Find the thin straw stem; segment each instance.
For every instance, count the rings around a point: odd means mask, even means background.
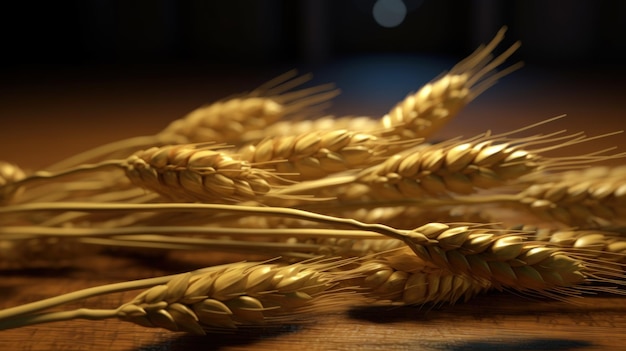
[[[117,317],[117,310],[91,309],[82,308],[76,310],[27,315],[21,315],[15,318],[0,320],[0,330],[12,329],[27,326],[38,324],[71,320],[76,319],[99,320],[113,318]]]
[[[336,225],[342,225],[385,235],[389,237],[401,240],[411,247],[431,241],[424,236],[419,236],[407,231],[399,230],[380,224],[370,224],[347,218],[342,218],[294,209],[277,207],[263,207],[217,204],[192,204],[186,203],[164,204],[97,204],[86,202],[64,202],[62,203],[36,203],[7,206],[0,208],[0,214],[41,211],[70,211],[93,212],[121,212],[136,211],[159,212],[214,212],[244,214],[259,216],[275,216],[293,218],[315,222]]]
[[[145,226],[105,228],[56,227],[34,226],[5,226],[0,228],[0,234],[5,235],[47,236],[62,237],[91,237],[148,234],[174,235],[179,234],[199,234],[241,236],[256,236],[283,237],[288,236],[302,238],[309,238],[326,237],[352,239],[379,239],[384,238],[379,234],[369,231],[314,228],[277,228],[273,229],[261,228],[229,228],[198,226]]]

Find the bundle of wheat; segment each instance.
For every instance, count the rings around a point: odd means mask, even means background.
[[[601,151],[569,156],[549,156],[549,152],[610,135],[588,137],[582,133],[521,135],[559,117],[495,136],[489,131],[475,137],[432,142],[431,136],[458,113],[461,108],[518,65],[495,72],[518,48],[518,42],[499,55],[492,55],[505,35],[502,29],[494,39],[443,75],[404,99],[381,118],[316,116],[338,92],[331,84],[299,89],[310,77],[287,73],[251,92],[194,110],[157,134],[120,141],[73,156],[46,169],[26,174],[14,165],[0,161],[0,264],[17,268],[33,263],[59,262],[78,253],[87,255],[101,246],[161,250],[217,250],[255,254],[275,261],[227,264],[182,274],[99,287],[0,311],[0,329],[78,318],[93,319],[117,318],[144,326],[202,334],[211,329],[307,321],[319,312],[346,308],[365,302],[402,304],[455,303],[494,288],[559,299],[595,291],[623,294],[621,290],[592,283],[624,285],[626,246],[622,231],[626,195],[625,168],[588,167],[591,163],[626,156]],[[111,310],[42,311],[60,304],[92,296],[140,288],[148,289],[131,301]],[[539,213],[541,227],[509,227],[501,205],[508,205],[515,220]],[[579,228],[564,228],[559,222]]]

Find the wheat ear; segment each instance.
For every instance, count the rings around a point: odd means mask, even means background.
[[[491,288],[489,280],[462,274],[456,274],[441,270],[421,270],[417,267],[413,267],[408,271],[395,268],[392,263],[387,260],[376,260],[362,264],[359,268],[365,277],[361,284],[365,294],[370,298],[377,301],[389,301],[409,305],[420,305],[428,303],[438,304],[443,303],[453,304],[460,300],[467,301],[471,298]]]
[[[224,152],[199,147],[192,145],[175,145],[177,146],[156,147],[136,153],[125,161],[124,165],[127,176],[136,185],[156,192],[167,198],[182,201],[216,202],[249,200],[266,194],[271,188],[269,181],[274,176],[269,171],[253,168],[250,164]]]
[[[419,144],[421,140],[399,143],[390,142],[369,134],[340,129],[328,131],[313,131],[291,136],[276,136],[268,137],[256,144],[252,144],[245,147],[238,152],[242,159],[254,163],[261,163],[281,160],[274,165],[278,173],[285,174],[285,178],[301,180],[307,180],[321,178],[331,174],[348,170],[370,166],[378,162],[380,158],[394,153],[404,148]]]
[[[129,180],[137,186],[153,191],[168,199],[176,201],[225,202],[235,202],[252,199],[265,195],[271,188],[269,180],[277,177],[268,171],[252,167],[248,162],[239,160],[236,156],[204,146],[193,144],[172,145],[174,146],[155,147],[137,152],[124,160],[111,160],[96,164],[88,164],[79,166],[56,173],[44,171],[37,172],[14,184],[21,185],[37,182],[54,180],[87,172],[101,171],[108,168],[123,168]]]
[[[519,290],[527,289],[541,291],[559,290],[568,292],[567,288],[586,281],[586,267],[581,260],[574,259],[559,249],[548,247],[527,240],[528,234],[513,230],[481,228],[472,228],[468,226],[454,226],[438,223],[430,223],[415,230],[438,243],[426,246],[422,252],[415,251],[416,264],[448,270],[453,273],[467,275],[488,280],[497,288],[509,288]]]
[[[183,331],[205,335],[205,330],[219,328],[235,328],[246,325],[258,325],[301,322],[314,313],[345,306],[340,300],[346,299],[338,285],[341,281],[355,278],[345,272],[330,272],[335,268],[345,265],[346,261],[300,263],[285,266],[263,263],[238,263],[208,268],[200,272],[94,288],[34,304],[0,311],[0,329],[16,328],[21,326],[72,319],[97,319],[116,318],[148,327],[159,327],[175,331]],[[83,309],[62,312],[36,313],[42,309],[92,296],[126,290],[147,285],[153,285],[129,302],[113,310],[97,310]]]
[[[589,227],[606,226],[610,224],[622,223],[621,218],[626,215],[626,167],[620,167],[613,169],[602,167],[596,167],[586,170],[569,172],[562,175],[549,177],[547,182],[533,184],[518,195],[519,201],[540,216],[544,218],[555,219],[565,224]]]
[[[626,263],[626,239],[622,234],[614,232],[599,230],[564,230],[536,229],[536,240],[544,241],[563,249],[572,249],[577,254],[586,259],[594,259],[600,264],[605,264],[610,266],[614,263]]]
[[[467,104],[474,98],[494,83],[499,78],[518,68],[519,64],[512,66],[498,74],[494,74],[495,69],[514,53],[520,45],[519,42],[514,44],[503,53],[495,58],[492,57],[492,52],[504,38],[505,28],[502,28],[491,42],[483,47],[479,47],[475,52],[452,68],[448,73],[424,86],[416,93],[408,96],[381,119],[381,125],[384,129],[383,135],[387,136],[391,135],[409,139],[422,138],[427,138],[449,121]]]

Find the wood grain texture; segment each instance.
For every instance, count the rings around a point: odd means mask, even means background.
[[[626,343],[626,298],[602,295],[564,301],[536,300],[505,292],[494,292],[454,306],[397,307],[358,307],[341,313],[321,315],[311,324],[247,329],[234,333],[212,334],[202,337],[173,333],[158,329],[148,329],[116,320],[63,322],[0,332],[0,350],[89,350],[162,351],[189,350],[365,350],[596,350],[619,349]],[[79,86],[65,91],[60,104],[50,97],[41,105],[18,103],[47,96],[43,91],[34,96],[25,91],[15,93],[12,99],[0,99],[4,126],[8,126],[8,112],[12,115],[10,128],[0,128],[0,135],[3,145],[0,158],[29,167],[40,167],[84,148],[134,135],[150,134],[196,106],[192,97],[201,97],[200,86],[187,87],[180,93],[167,96],[152,85],[138,85],[136,99],[132,99],[133,89],[122,89],[127,95],[120,97],[110,92],[117,90],[81,90]],[[566,127],[571,131],[584,130],[592,135],[623,129],[626,106],[622,98],[625,89],[587,84],[555,84],[516,87],[508,82],[506,94],[501,90],[478,99],[454,122],[439,135],[444,138],[460,135],[472,136],[489,128],[502,132],[563,113],[571,116],[550,130]],[[92,286],[189,270],[205,265],[231,262],[243,258],[218,254],[192,255],[178,254],[146,261],[125,257],[93,256],[59,269],[0,270],[0,309]],[[134,297],[135,291],[87,300],[81,307],[113,307]],[[593,150],[617,144],[623,152],[626,144],[623,137],[613,137],[594,144]],[[95,105],[106,105],[106,111],[95,111],[96,118],[88,122],[73,123],[97,109]],[[551,91],[550,85],[561,89]]]

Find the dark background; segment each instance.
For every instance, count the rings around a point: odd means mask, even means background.
[[[461,57],[478,44],[491,38],[499,27],[506,24],[510,29],[509,36],[525,43],[520,56],[527,62],[545,65],[622,64],[626,56],[626,1],[513,0],[509,1],[487,0],[460,1],[456,0],[403,0],[409,11],[404,23],[394,28],[383,28],[374,21],[371,10],[376,0],[267,0],[263,1],[149,0],[127,1],[77,0],[73,1],[3,1],[1,7],[0,31],[5,71],[15,66],[31,64],[76,66],[98,64],[196,64],[207,65],[227,63],[252,66],[282,63],[311,63],[322,64],[341,57],[383,52],[440,54]]]
[[[409,12],[403,23],[392,29],[378,25],[371,12],[376,0],[211,0],[110,0],[67,1],[3,1],[0,5],[0,141],[5,159],[24,160],[51,147],[49,139],[55,140],[55,153],[48,158],[58,159],[83,148],[126,137],[154,133],[199,105],[248,90],[292,68],[316,74],[312,84],[335,82],[342,92],[330,109],[329,114],[382,116],[393,105],[473,51],[481,43],[489,41],[503,24],[510,28],[500,51],[519,39],[523,46],[508,62],[525,61],[525,67],[504,79],[473,102],[444,138],[464,130],[469,136],[489,128],[504,130],[565,113],[580,121],[602,121],[623,130],[626,65],[626,1],[562,0],[466,0],[403,0]],[[38,158],[36,165],[46,164]]]

